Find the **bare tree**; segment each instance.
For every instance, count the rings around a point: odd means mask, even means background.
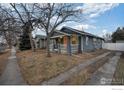
[[[111,33],[106,33],[103,35],[103,39],[104,38],[106,42],[110,42],[112,38],[111,34],[112,35]]]
[[[72,5],[74,4],[56,4],[52,3],[54,4],[46,3],[48,4],[35,4],[35,7],[38,9],[35,11],[39,12],[39,15],[36,15],[39,20],[38,23],[40,23],[40,24],[42,28],[43,29],[45,30],[47,37],[47,55],[48,57],[52,56],[50,54],[50,48],[49,50],[50,42],[50,38],[51,34],[55,31],[56,28],[57,30],[57,27],[66,22],[73,21],[78,21],[74,18],[78,18],[79,13],[80,15],[80,10],[76,10],[74,6]]]
[[[50,51],[49,47],[50,41],[50,37],[51,35],[55,30],[59,26],[66,22],[73,21],[78,21],[74,18],[78,18],[79,13],[80,15],[80,10],[76,10],[73,4],[56,4],[52,3],[34,4],[36,3],[30,4],[20,4],[10,3],[11,8],[10,9],[11,11],[6,10],[8,9],[3,9],[7,16],[5,20],[4,25],[2,25],[0,24],[2,27],[0,28],[4,28],[4,30],[8,30],[17,31],[17,29],[21,30],[21,28],[23,32],[27,32],[30,38],[30,43],[33,51],[35,50],[32,38],[32,33],[33,29],[37,26],[39,26],[46,32],[47,38],[47,56],[50,56]],[[6,32],[8,33],[5,33],[6,39],[8,34],[10,32]],[[0,19],[1,23],[4,23],[1,21]],[[9,41],[8,39],[7,41]],[[10,41],[12,41],[11,39]],[[6,28],[7,26],[7,29]]]
[[[6,8],[5,7],[0,5],[0,19],[1,17],[0,22],[0,31],[2,34],[2,35],[5,39],[10,48],[11,48],[11,47],[15,41],[16,39],[17,41],[16,34],[17,36],[16,31],[18,30],[15,30],[17,27],[15,20],[13,17],[13,15],[11,15],[11,11],[12,12],[10,9]]]
[[[33,15],[35,12],[34,4],[21,4],[23,3],[19,4],[13,4],[15,3],[11,4],[13,3],[10,4],[15,11],[13,12],[17,14],[16,16],[15,14],[15,17],[18,16],[17,18],[18,18],[21,23],[22,23],[22,27],[23,31],[27,32],[29,36],[30,40],[31,47],[33,52],[35,51],[35,50],[32,38],[32,33],[33,29],[34,25],[33,27],[35,21],[36,21],[33,16]]]

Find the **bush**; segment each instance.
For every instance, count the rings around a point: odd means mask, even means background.
[[[30,39],[28,33],[24,32],[23,31],[23,35],[20,36],[20,40],[19,49],[22,50],[27,50],[31,49]]]

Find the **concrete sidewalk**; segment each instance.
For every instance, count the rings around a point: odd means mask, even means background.
[[[85,62],[78,65],[67,71],[63,73],[62,73],[59,75],[55,77],[50,79],[50,80],[42,82],[42,85],[58,85],[62,84],[62,83],[70,78],[74,75],[78,73],[82,70],[86,68],[85,67],[93,63],[106,56],[110,54],[110,52],[106,52],[108,53],[105,53],[97,57],[91,59]]]
[[[117,52],[116,55],[109,60],[108,61],[107,63],[106,63],[100,68],[95,72],[91,78],[92,79],[89,79],[86,83],[86,85],[111,85],[111,84],[115,70],[116,70],[117,63],[120,57],[121,53]]]
[[[0,78],[0,85],[21,85],[26,84],[23,79],[18,65],[16,55],[16,51],[14,47],[12,47],[11,51],[11,55],[8,59],[8,62],[6,67],[1,77]]]

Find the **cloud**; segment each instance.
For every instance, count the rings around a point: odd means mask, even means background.
[[[89,17],[91,18],[96,17],[100,15],[99,13],[93,13],[95,14],[90,14]]]
[[[103,35],[105,35],[107,32],[107,30],[105,29],[102,30]]]
[[[80,30],[86,30],[91,29],[95,29],[97,28],[93,25],[87,24],[78,24],[80,25],[75,25],[73,28]]]
[[[102,4],[98,3],[100,4],[96,3],[98,4],[93,3],[95,4],[83,4],[82,6],[78,6],[75,8],[79,9],[83,9],[83,14],[90,18],[98,17],[99,16],[107,11],[108,11],[118,6],[120,4],[115,3],[117,4],[111,3],[113,4],[109,3],[106,3]]]
[[[83,6],[77,6],[75,9],[77,10],[82,9],[83,9]]]
[[[102,29],[100,33],[98,33],[98,36],[103,37],[107,35],[108,33],[108,35],[112,35],[112,31],[108,31],[107,29],[103,29],[103,31]]]

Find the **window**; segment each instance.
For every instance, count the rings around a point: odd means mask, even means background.
[[[93,38],[93,43],[95,46],[97,42],[96,38]]]
[[[76,34],[73,34],[71,40],[72,45],[73,44],[77,44],[78,43],[78,39]]]
[[[93,41],[96,42],[96,38],[93,38]]]

